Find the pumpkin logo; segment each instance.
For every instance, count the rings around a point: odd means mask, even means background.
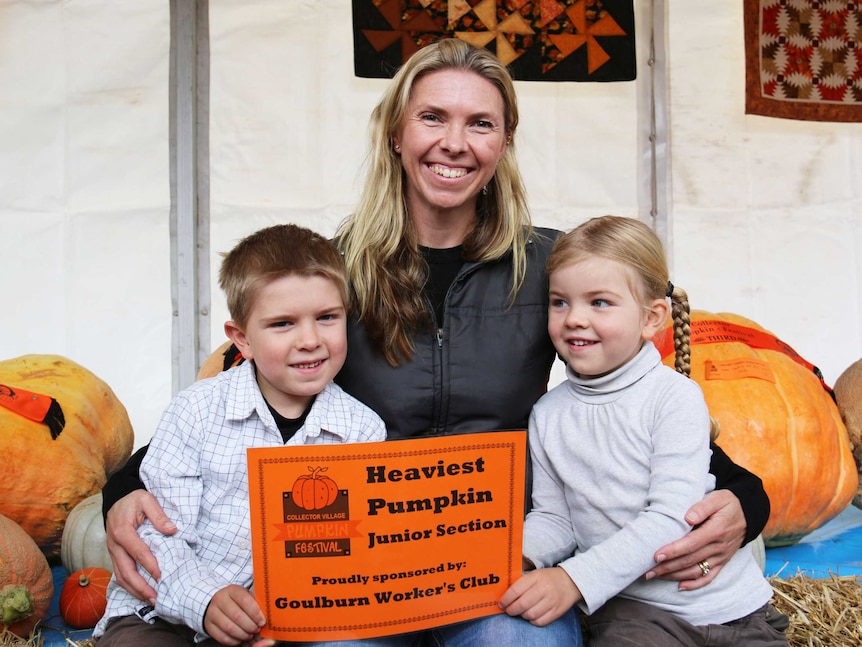
[[[292,499],[295,505],[306,510],[319,510],[327,507],[336,501],[338,493],[338,487],[334,480],[322,473],[328,471],[327,467],[315,467],[308,466],[309,474],[298,476],[292,487]]]
[[[340,489],[334,480],[325,473],[329,468],[321,466],[307,466],[308,473],[298,476],[287,491],[282,491],[284,523],[279,525],[278,541],[284,541],[284,554],[286,558],[337,557],[351,554],[351,539],[360,536],[355,529],[355,523],[350,521],[349,493],[347,489]]]

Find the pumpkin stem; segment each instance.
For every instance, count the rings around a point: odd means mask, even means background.
[[[85,587],[89,585],[90,581],[87,575],[83,573],[79,576],[78,583],[80,587]]]
[[[2,625],[10,625],[19,622],[31,616],[35,612],[34,604],[34,600],[27,588],[21,585],[8,585],[0,590],[0,613],[2,613]]]

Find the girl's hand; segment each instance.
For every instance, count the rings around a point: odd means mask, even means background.
[[[499,605],[509,616],[520,616],[537,626],[545,626],[559,618],[582,598],[576,585],[563,568],[555,567],[534,570],[526,573],[511,586],[500,599]]]

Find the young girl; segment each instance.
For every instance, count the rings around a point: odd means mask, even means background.
[[[510,615],[521,615],[538,626],[550,622],[576,603],[585,612],[590,646],[633,644],[660,647],[672,645],[786,646],[784,633],[773,627],[787,620],[771,607],[772,590],[747,545],[736,552],[708,587],[683,592],[675,582],[644,578],[658,548],[688,532],[684,512],[714,487],[714,477],[708,473],[710,418],[698,383],[664,365],[650,339],[663,329],[670,312],[667,296],[672,302],[676,338],[688,324],[687,295],[669,282],[667,265],[660,241],[646,225],[634,219],[607,216],[590,220],[557,240],[549,258],[550,301],[548,330],[557,352],[567,363],[567,381],[546,394],[534,407],[529,426],[533,471],[533,506],[524,529],[525,574],[504,594],[500,604]],[[700,562],[705,576],[710,565]]]

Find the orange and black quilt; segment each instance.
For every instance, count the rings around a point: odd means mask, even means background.
[[[421,47],[444,38],[459,38],[493,51],[510,70],[517,81],[570,81],[591,82],[631,81],[636,78],[636,69],[633,0],[353,0],[354,68],[356,76],[370,78],[390,78],[402,63]]]
[[[862,122],[862,0],[743,0],[745,33],[746,77],[746,113],[764,116],[804,120],[850,122]]]

